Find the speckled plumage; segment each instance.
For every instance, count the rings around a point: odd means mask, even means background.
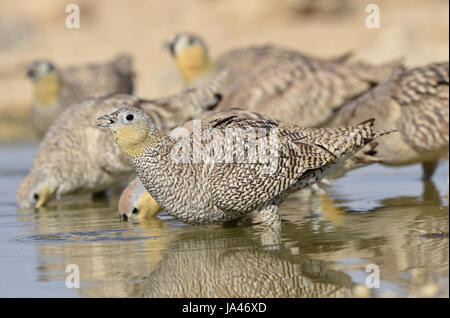
[[[119,202],[119,212],[122,216],[127,213],[126,220],[135,213],[139,213],[139,218],[141,218],[140,211],[135,211],[134,208],[139,205],[140,209],[147,211],[155,211],[159,209],[155,206],[156,202],[145,189],[140,181],[136,177],[123,192]],[[377,142],[372,142],[365,147],[355,155],[351,157],[344,163],[343,167],[336,171],[331,175],[327,175],[327,180],[330,178],[337,178],[349,171],[372,163],[379,162],[378,158],[373,157],[373,153],[376,153]],[[199,115],[196,119],[206,120],[209,121],[224,117],[237,116],[245,118],[260,120],[270,120],[270,118],[255,112],[252,112],[239,109],[228,109],[230,110],[214,111],[206,111]],[[181,127],[188,129],[191,133],[193,130],[193,121],[188,121]],[[147,200],[141,200],[138,202],[140,196],[144,193],[141,192],[144,190],[149,197]],[[293,130],[297,129],[297,126],[292,125]],[[154,215],[154,212],[149,212],[146,214]],[[137,186],[138,183],[140,187]]]
[[[218,77],[217,80],[196,89],[191,89],[176,95],[159,100],[145,100],[129,95],[118,94],[95,98],[90,98],[71,106],[58,117],[46,133],[37,150],[30,172],[19,186],[16,196],[19,206],[26,207],[32,207],[43,204],[55,197],[60,197],[66,194],[85,192],[89,193],[103,190],[117,183],[129,180],[135,175],[134,171],[127,157],[114,142],[110,133],[97,126],[96,118],[102,114],[112,112],[124,106],[139,107],[149,113],[157,127],[164,130],[172,128],[216,105],[218,101],[218,96],[216,88],[222,77]],[[33,198],[34,194],[41,195],[38,199]]]
[[[134,178],[123,191],[120,198],[118,206],[119,213],[122,219],[127,220],[137,214],[139,220],[140,219],[150,216],[154,216],[161,211],[161,208],[151,195],[147,191],[138,178]],[[207,111],[197,116],[197,119],[208,120],[212,120],[226,116],[244,116],[248,118],[259,119],[268,119],[268,118],[259,114],[238,109],[229,109],[231,110],[218,111]],[[182,126],[192,132],[193,129],[192,125],[193,121],[189,121]],[[141,199],[145,195],[147,199]],[[145,211],[145,213],[141,213],[141,209]]]
[[[368,121],[357,126],[334,129],[322,129],[302,128],[276,121],[250,119],[237,116],[226,117],[203,123],[201,133],[213,128],[223,133],[226,128],[261,128],[268,134],[272,132],[277,135],[279,142],[276,149],[275,170],[267,175],[267,165],[258,161],[252,161],[246,154],[241,162],[214,162],[207,158],[195,162],[194,155],[200,153],[194,150],[187,162],[176,162],[173,155],[178,153],[179,140],[167,136],[157,129],[152,121],[144,112],[129,108],[124,108],[98,119],[110,120],[102,125],[110,127],[117,143],[129,156],[141,181],[152,196],[168,213],[184,222],[193,224],[221,223],[239,218],[254,210],[259,210],[266,225],[276,227],[280,226],[279,205],[289,193],[306,187],[316,182],[327,173],[340,166],[354,153],[378,137],[391,131],[377,132],[372,129],[373,121]],[[209,140],[199,140],[191,133],[185,139],[192,143],[192,149],[208,146]],[[134,137],[123,140],[121,136],[124,130]],[[216,145],[225,153],[221,139]],[[255,136],[257,143],[265,137]],[[274,159],[272,152],[267,159]],[[237,138],[245,138],[243,134],[239,134]],[[248,147],[244,152],[248,154]]]
[[[376,129],[383,129],[388,127],[398,129],[399,133],[380,142],[377,148],[377,157],[381,159],[384,164],[398,166],[423,162],[424,168],[424,177],[430,178],[434,170],[435,163],[440,157],[448,156],[449,140],[449,62],[429,64],[425,66],[407,69],[387,80],[371,91],[345,106],[337,115],[331,124],[335,127],[354,124],[363,118],[372,117],[376,118]]]
[[[366,63],[350,61],[349,54],[338,58],[327,60],[314,58],[293,50],[272,45],[251,46],[231,50],[221,55],[213,63],[208,56],[204,40],[194,35],[186,34],[178,34],[172,41],[172,52],[180,70],[183,74],[183,65],[191,65],[186,62],[180,65],[179,60],[199,59],[198,54],[191,54],[191,47],[195,46],[198,52],[203,45],[206,55],[204,67],[197,66],[197,71],[191,69],[190,73],[199,74],[188,84],[193,85],[204,80],[219,70],[226,69],[231,73],[223,88],[224,101],[219,105],[218,110],[228,109],[236,107],[257,112],[287,122],[293,123],[305,127],[319,127],[327,123],[338,109],[348,101],[369,90],[381,81],[385,79],[395,70],[401,67],[399,61],[395,61],[381,65],[371,65]],[[197,61],[196,65],[201,63]]]
[[[34,88],[34,96],[32,104],[32,121],[33,127],[37,134],[42,137],[45,133],[53,121],[58,115],[72,104],[89,97],[98,97],[114,93],[133,94],[133,73],[131,57],[128,55],[122,55],[109,62],[102,64],[91,64],[61,68],[56,67],[53,63],[43,60],[33,62],[28,68],[28,75],[32,80]]]

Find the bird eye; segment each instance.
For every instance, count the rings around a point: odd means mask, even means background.
[[[39,194],[35,193],[34,194],[33,196],[34,200],[38,201],[36,200],[39,200]]]
[[[35,77],[35,73],[33,69],[32,71],[31,69],[27,71],[27,76],[30,78],[34,78]]]
[[[138,210],[135,206],[132,211],[133,214],[137,214],[138,212]]]
[[[188,42],[190,46],[191,45],[194,44],[195,41],[194,38],[189,38]]]
[[[131,114],[129,114],[126,116],[126,120],[128,121],[132,121],[134,118],[135,117]]]

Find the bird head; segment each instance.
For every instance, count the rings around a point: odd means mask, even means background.
[[[57,187],[55,183],[50,179],[43,179],[37,178],[35,174],[30,173],[20,184],[16,194],[16,199],[18,204],[20,208],[40,208],[46,204],[49,201],[55,198],[57,193]]]
[[[29,78],[34,82],[38,82],[39,81],[44,77],[50,74],[52,74],[56,72],[56,68],[54,64],[47,60],[38,60],[29,64],[26,75]]]
[[[58,73],[54,65],[50,62],[46,60],[39,60],[32,63],[28,66],[27,73],[28,78],[30,78],[33,84],[34,90],[34,100],[36,104],[42,107],[47,107],[53,104],[57,100],[60,95],[62,91],[63,86],[63,82]]]
[[[127,221],[128,219],[135,218],[141,219],[155,217],[162,209],[159,205],[147,191],[139,180],[135,178],[128,186],[123,192],[120,198],[118,207],[119,209],[119,214],[122,220]]]
[[[154,147],[158,145],[162,138],[162,134],[156,127],[152,120],[142,110],[135,108],[122,108],[108,115],[101,116],[96,120],[104,120],[104,122],[98,124],[98,126],[110,128],[115,142],[130,158],[133,158],[142,155],[148,147]]]
[[[195,81],[199,77],[212,70],[213,66],[209,56],[207,47],[203,40],[198,36],[186,33],[178,33],[169,40],[165,41],[164,46],[170,53],[174,60],[184,80],[189,84]]]

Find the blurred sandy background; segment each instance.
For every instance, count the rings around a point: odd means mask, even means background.
[[[269,42],[293,48],[322,57],[331,57],[353,49],[357,57],[376,63],[404,55],[407,65],[416,65],[435,61],[448,60],[449,18],[449,2],[445,0],[398,0],[394,1],[328,0],[135,0],[60,1],[50,0],[30,1],[22,0],[0,0],[0,140],[16,140],[34,138],[29,125],[29,117],[32,88],[25,76],[26,65],[36,58],[48,58],[61,65],[101,61],[111,58],[121,52],[128,52],[133,55],[137,78],[137,95],[144,97],[156,97],[175,92],[180,89],[176,71],[169,56],[162,48],[162,41],[179,31],[195,32],[203,36],[209,45],[212,57],[218,55],[226,49],[252,44]],[[81,29],[67,29],[65,7],[71,3],[78,4],[81,11]],[[368,3],[377,3],[380,8],[380,29],[369,29],[364,25],[367,14],[365,8]]]

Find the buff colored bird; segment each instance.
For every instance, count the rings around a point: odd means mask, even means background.
[[[99,97],[107,94],[116,93],[133,94],[133,77],[132,60],[129,55],[122,55],[109,62],[102,64],[92,64],[60,68],[53,63],[47,60],[39,60],[32,63],[28,66],[27,75],[31,80],[33,85],[32,120],[33,127],[37,134],[42,137],[57,116],[72,104],[89,97]]]
[[[137,177],[128,186],[123,192],[119,202],[119,213],[124,221],[137,214],[139,219],[156,216],[162,209],[146,190]],[[334,171],[332,175],[328,175],[326,180],[322,178],[321,183],[329,184],[329,178],[334,179],[343,176],[347,172],[373,163],[380,162],[380,159],[373,157],[376,152],[377,142],[372,142],[365,147],[355,155],[348,159],[344,164],[341,169]],[[204,121],[209,121],[225,117],[236,116],[244,118],[259,120],[272,120],[268,117],[254,112],[245,111],[240,109],[232,109],[220,111],[208,111],[201,114],[196,119],[198,123]],[[193,132],[195,120],[185,123],[181,128],[187,129],[189,132]],[[292,124],[290,128],[294,131],[300,128]],[[171,133],[176,133],[179,128],[175,128]],[[323,191],[319,188],[313,186],[316,190]]]
[[[304,127],[317,127],[325,125],[333,116],[338,109],[351,99],[371,89],[381,81],[385,79],[395,70],[401,67],[399,60],[380,65],[371,65],[366,63],[350,61],[350,53],[334,59],[324,60],[308,56],[296,51],[272,45],[251,46],[231,50],[221,55],[215,61],[210,57],[206,44],[200,37],[191,34],[179,33],[170,40],[166,44],[184,80],[188,86],[194,86],[207,80],[217,72],[226,69],[231,72],[222,90],[225,98],[217,110],[230,109],[235,107],[257,112],[270,117]]]
[[[377,132],[372,127],[375,121],[369,120],[354,127],[347,127],[335,129],[293,129],[293,125],[286,125],[281,122],[251,119],[232,116],[211,121],[201,127],[200,134],[189,133],[179,140],[164,134],[150,117],[139,109],[126,107],[107,115],[99,117],[101,127],[109,127],[117,144],[129,157],[142,183],[159,205],[171,215],[182,221],[192,224],[222,223],[239,218],[255,210],[259,210],[265,225],[278,229],[281,223],[279,205],[289,193],[310,186],[322,178],[326,173],[337,169],[353,154],[375,139],[392,131]],[[230,139],[214,138],[217,134],[222,137],[226,129],[238,132],[233,137],[236,143],[229,143]],[[246,149],[243,154],[238,148],[244,140],[248,143],[241,149]],[[257,153],[267,155],[259,158],[255,157]],[[269,148],[260,145],[269,143]],[[198,151],[188,152],[192,148]],[[276,139],[278,143],[270,143]]]
[[[68,194],[87,193],[93,193],[104,190],[116,184],[130,180],[136,175],[126,155],[116,146],[110,133],[96,126],[96,118],[106,112],[112,112],[124,106],[141,108],[150,114],[152,120],[159,129],[168,130],[201,113],[216,106],[220,99],[217,89],[224,77],[220,74],[216,79],[205,85],[196,89],[191,89],[167,98],[155,100],[144,100],[133,96],[121,94],[88,99],[70,107],[58,117],[49,129],[39,146],[33,162],[31,170],[19,186],[16,197],[19,206],[26,208],[35,207],[39,208],[51,200]]]
[[[122,220],[126,221],[131,218],[137,218],[139,220],[146,218],[156,217],[156,216],[162,209],[154,199],[147,191],[138,178],[134,178],[123,191],[120,198],[118,206],[119,214]],[[233,110],[218,111],[206,111],[198,116],[197,120],[211,120],[233,115],[244,116],[248,118],[261,119],[267,119],[267,118],[259,114],[237,109],[231,109]],[[187,121],[182,127],[192,131],[193,129],[193,121]],[[178,127],[173,130],[176,131]]]
[[[399,133],[379,143],[375,157],[380,159],[385,165],[398,166],[421,163],[423,167],[423,179],[429,179],[433,175],[439,159],[448,155],[449,149],[449,65],[447,61],[443,63],[435,63],[419,67],[411,68],[398,73],[375,88],[342,108],[333,121],[332,126],[336,127],[354,124],[364,118],[371,117],[376,118],[376,129],[394,128],[398,129]]]

